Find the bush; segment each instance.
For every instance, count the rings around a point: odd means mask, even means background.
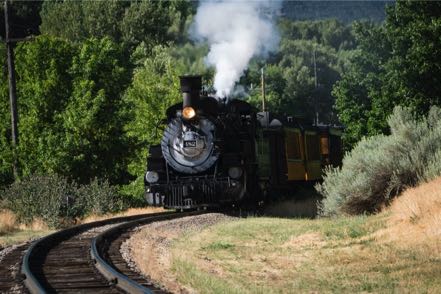
[[[123,209],[124,207],[122,198],[118,195],[115,188],[109,185],[108,181],[93,180],[90,184],[78,186],[75,182],[69,182],[67,179],[57,175],[34,175],[14,183],[9,187],[0,192],[0,201],[2,208],[9,209],[15,213],[19,222],[29,224],[36,218],[41,218],[50,228],[59,228],[66,224],[75,222],[76,218],[82,218],[91,214],[104,214],[110,212],[116,212]]]
[[[111,213],[120,211],[124,208],[124,204],[123,199],[117,192],[116,188],[110,185],[107,180],[101,181],[96,178],[89,184],[84,185],[77,189],[77,198],[75,202],[75,206],[77,211],[81,212],[80,216],[95,214],[99,215],[111,212]]]
[[[353,150],[345,155],[342,168],[329,168],[325,170],[324,182],[315,187],[324,197],[320,205],[320,215],[352,214],[371,213],[376,212],[407,187],[414,186],[423,181],[428,181],[441,174],[441,109],[433,107],[427,116],[418,120],[414,114],[408,108],[396,107],[388,120],[391,132],[390,136],[378,135],[362,139]]]

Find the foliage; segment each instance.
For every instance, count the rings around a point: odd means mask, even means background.
[[[94,177],[107,178],[113,183],[124,182],[125,172],[126,144],[122,135],[123,122],[120,116],[121,102],[122,95],[129,81],[128,70],[123,61],[123,52],[120,47],[107,38],[99,40],[91,39],[84,42],[79,49],[78,55],[74,56],[69,72],[72,78],[72,90],[70,99],[64,110],[60,115],[59,122],[63,128],[62,139],[64,143],[59,151],[63,169],[59,171],[65,175],[69,175],[83,183]]]
[[[372,135],[387,131],[387,119],[396,104],[409,107],[420,114],[427,113],[431,105],[441,105],[440,67],[441,53],[439,46],[439,36],[441,32],[441,2],[397,1],[396,5],[388,7],[386,23],[381,26],[377,26],[370,24],[356,24],[354,32],[356,37],[357,45],[356,53],[350,59],[350,65],[334,88],[333,94],[336,98],[336,107],[340,121],[346,125],[346,141],[350,147],[365,135]]]
[[[25,223],[30,223],[36,218],[40,218],[52,228],[57,228],[69,223],[74,222],[76,218],[81,218],[93,213],[96,214],[103,214],[111,212],[115,212],[123,209],[123,200],[116,192],[115,188],[111,187],[107,181],[103,181],[93,180],[90,184],[79,186],[74,182],[70,182],[65,178],[54,174],[48,176],[34,175],[24,178],[22,181],[13,183],[10,187],[6,188],[0,192],[0,197],[3,208],[9,209],[15,213],[19,221]]]
[[[391,135],[387,136],[381,134],[361,140],[344,158],[342,168],[327,168],[323,183],[317,186],[318,191],[325,197],[321,205],[322,215],[373,213],[377,211],[407,187],[415,185],[423,181],[428,181],[441,174],[441,156],[441,109],[433,106],[428,116],[420,119],[408,108],[396,107],[393,113],[388,119]]]
[[[279,26],[280,30],[283,37],[292,40],[310,40],[325,46],[331,47],[336,50],[343,49],[353,49],[355,46],[355,40],[350,26],[346,26],[334,19],[323,20],[319,21],[300,21],[294,22],[287,19],[281,19]]]
[[[76,191],[76,195],[74,208],[76,211],[76,216],[79,217],[86,216],[92,214],[100,215],[104,214],[117,212],[123,210],[125,206],[125,199],[120,196],[115,186],[111,186],[107,180],[102,181],[96,178],[88,184],[80,186]]]
[[[138,67],[135,71],[132,83],[128,89],[124,98],[124,115],[126,120],[125,129],[126,135],[133,149],[130,150],[130,161],[128,165],[128,171],[137,178],[138,185],[133,190],[139,197],[143,190],[142,186],[143,181],[142,178],[145,171],[145,165],[147,152],[150,144],[155,144],[159,143],[163,129],[163,119],[167,108],[180,101],[179,80],[179,74],[176,69],[176,64],[171,57],[168,49],[162,46],[153,48],[153,57],[144,59],[142,66]]]
[[[55,171],[58,166],[56,148],[60,147],[60,126],[57,122],[57,117],[67,105],[72,87],[71,77],[67,70],[70,66],[76,49],[64,40],[48,37],[38,37],[34,41],[20,44],[16,50],[16,62],[19,130],[19,142],[18,157],[22,174],[26,175],[48,171]]]
[[[9,1],[9,21],[10,25],[9,27],[10,33],[9,38],[24,38],[31,35],[38,35],[40,31],[39,30],[39,26],[41,23],[41,19],[39,13],[43,1]],[[4,4],[5,1],[2,1],[0,8],[0,38],[5,38]]]
[[[191,3],[183,0],[163,1],[119,1],[115,0],[105,1],[45,1],[42,6],[41,15],[42,23],[40,28],[43,33],[67,39],[76,42],[80,42],[93,37],[98,38],[109,37],[112,41],[123,44],[123,48],[134,48],[143,42],[148,45],[149,49],[158,44],[162,44],[169,40],[178,40],[185,30],[187,18],[191,12]]]
[[[0,139],[0,187],[4,185],[12,183],[13,179],[13,172],[12,168],[13,162],[13,152],[11,144],[11,119],[9,109],[10,109],[8,92],[7,75],[6,71],[0,71]],[[4,57],[6,53],[4,44],[0,43],[0,55]]]
[[[130,80],[127,65],[123,63],[124,55],[122,48],[107,38],[86,40],[80,45],[75,45],[61,39],[47,36],[39,36],[32,42],[19,44],[16,51],[17,88],[19,118],[19,139],[18,156],[20,169],[23,177],[34,173],[45,174],[58,173],[85,184],[95,177],[108,178],[111,183],[123,183],[128,181],[126,170],[126,145],[122,134],[123,122],[120,116],[122,95]],[[3,122],[0,127],[1,162],[0,169],[0,183],[7,184],[12,180],[12,150],[10,144],[10,124],[8,96],[5,76],[3,76],[0,85],[1,102],[3,106],[0,110],[0,116]]]
[[[261,68],[265,66],[266,97],[268,108],[271,111],[304,117],[310,120],[316,117],[318,111],[319,121],[327,123],[333,123],[337,122],[333,109],[334,99],[331,94],[332,87],[336,81],[340,79],[340,74],[346,69],[346,60],[354,45],[354,39],[351,31],[351,27],[334,20],[328,20],[309,22],[295,22],[287,20],[282,20],[279,25],[282,37],[280,44],[279,52],[265,60],[256,60],[250,65],[245,78],[242,79],[242,83],[247,85],[250,95],[247,100],[260,108],[261,95],[260,86]]]

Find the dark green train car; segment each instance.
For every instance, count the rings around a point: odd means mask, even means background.
[[[342,128],[328,125],[312,125],[298,118],[287,116],[277,116],[267,112],[260,112],[257,115],[261,127],[258,131],[257,140],[258,175],[263,187],[270,187],[270,189],[283,189],[285,190],[293,188],[295,184],[308,182],[312,183],[321,179],[323,168],[327,165],[340,166],[342,159],[342,144],[341,140]]]

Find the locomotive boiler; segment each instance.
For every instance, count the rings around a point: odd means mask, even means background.
[[[202,81],[200,76],[184,76],[180,78],[181,84],[182,102],[168,108],[166,112],[167,125],[160,144],[150,146],[145,177],[146,197],[149,204],[174,209],[186,209],[230,205],[260,205],[272,192],[292,190],[297,183],[312,182],[320,180],[322,167],[327,164],[338,165],[341,161],[341,129],[328,126],[315,126],[290,116],[280,116],[267,112],[259,112],[247,102],[237,99],[221,100],[205,95],[201,95]]]

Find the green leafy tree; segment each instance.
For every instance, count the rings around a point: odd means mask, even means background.
[[[128,182],[128,177],[126,170],[127,147],[123,134],[123,119],[120,113],[123,93],[130,82],[128,67],[124,62],[125,57],[123,49],[108,38],[86,40],[82,45],[75,45],[65,40],[44,35],[38,37],[33,41],[20,44],[16,51],[16,60],[20,140],[18,148],[18,156],[22,175],[58,173],[85,184],[93,178],[107,178],[112,184]],[[2,109],[0,111],[2,122],[0,130],[1,158],[0,174],[2,183],[8,183],[11,179],[12,154],[10,139],[10,121],[6,77],[3,72],[0,87]]]
[[[122,134],[122,121],[119,112],[121,105],[122,94],[129,82],[128,68],[123,63],[124,58],[122,48],[107,38],[102,39],[90,39],[81,45],[78,55],[74,57],[69,71],[72,76],[72,94],[64,111],[58,119],[63,126],[63,142],[59,167],[64,169],[60,172],[85,182],[94,177],[105,178],[109,179],[111,183],[118,183],[124,181],[126,149]]]
[[[283,114],[301,116],[309,120],[314,120],[316,110],[319,115],[319,121],[327,123],[337,121],[333,111],[334,98],[330,95],[333,84],[340,78],[341,67],[339,57],[336,50],[329,46],[323,45],[311,40],[293,40],[284,38],[281,42],[280,51],[272,64],[265,64],[266,98],[269,110]],[[263,62],[255,62],[250,67],[244,82],[251,86],[251,95],[248,100],[260,108],[261,101],[260,80],[260,70],[264,64]]]
[[[146,157],[150,145],[159,143],[162,135],[164,114],[167,108],[181,100],[181,95],[179,89],[179,73],[176,68],[176,63],[170,54],[170,50],[162,46],[158,46],[153,49],[153,56],[144,60],[143,65],[137,68],[135,71],[132,83],[126,93],[124,98],[126,123],[125,128],[126,135],[134,149],[129,151],[131,156],[128,166],[129,173],[138,179],[126,189],[131,193],[139,196],[143,196],[143,176],[145,172]]]
[[[171,1],[159,0],[137,1],[119,1],[115,0],[103,1],[79,1],[64,0],[60,1],[45,1],[41,10],[41,17],[42,23],[40,27],[42,33],[53,35],[76,42],[80,42],[92,37],[99,38],[108,37],[116,43],[123,42],[126,49],[133,49],[143,42],[148,45],[149,49],[158,44],[164,44],[169,41],[181,40],[185,33],[192,10],[191,2],[183,0],[175,0]]]
[[[83,20],[84,16],[81,1],[44,1],[40,13],[42,22],[39,30],[44,34],[48,34],[54,36],[73,41],[79,41],[85,39],[87,36],[87,31],[83,24]],[[106,3],[105,1],[100,3]]]
[[[62,127],[57,118],[67,105],[71,90],[71,78],[68,71],[75,53],[75,48],[65,41],[56,38],[45,36],[41,36],[30,42],[22,43],[17,47],[16,54],[17,88],[19,120],[19,130],[20,138],[18,149],[18,154],[21,170],[24,175],[33,173],[52,172],[58,169],[57,155],[54,148],[60,144],[59,137]]]
[[[8,88],[7,75],[6,67],[2,66],[4,70],[0,71],[0,139],[0,186],[2,186],[11,183],[13,180],[13,172],[12,168],[13,160],[13,155],[11,147],[11,124]],[[5,57],[6,53],[4,44],[0,44],[0,55]]]
[[[161,1],[137,1],[133,2],[126,12],[121,24],[121,29],[123,41],[132,47],[134,47],[142,42],[148,45],[149,48],[157,44],[162,44],[169,40],[168,35],[168,29],[172,23],[170,12],[171,2],[159,0]]]
[[[358,44],[356,53],[350,60],[350,65],[344,73],[341,81],[336,84],[333,92],[336,99],[336,106],[340,120],[347,126],[346,140],[351,146],[363,136],[375,134],[388,131],[387,124],[387,119],[396,104],[409,107],[419,114],[427,113],[431,105],[441,105],[440,61],[441,57],[441,51],[439,47],[439,37],[441,33],[441,2],[434,2],[398,1],[395,6],[388,7],[385,25],[379,26],[358,24],[355,28],[356,39]]]

